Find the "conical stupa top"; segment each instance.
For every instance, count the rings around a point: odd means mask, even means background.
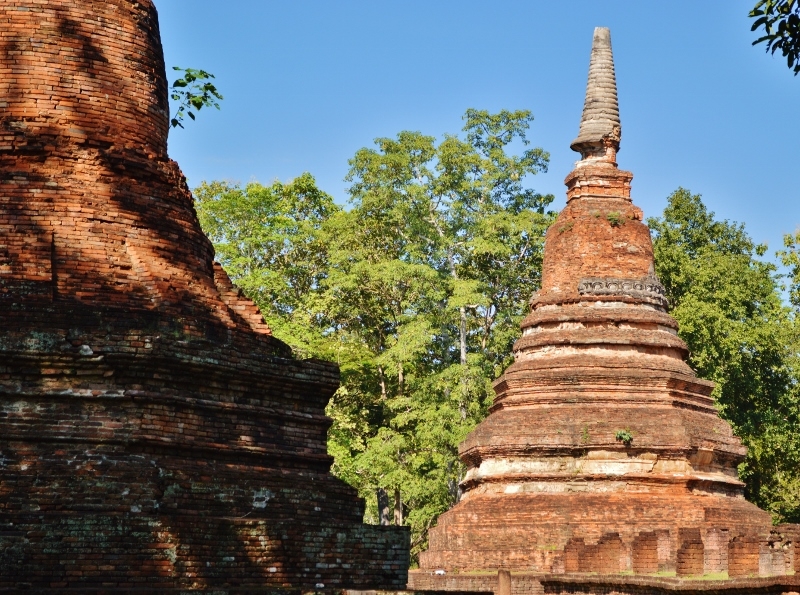
[[[583,159],[601,154],[604,147],[610,146],[618,151],[621,134],[621,128],[618,105],[616,81],[609,28],[597,27],[594,32],[585,102],[578,136],[570,145],[572,149],[581,153]]]

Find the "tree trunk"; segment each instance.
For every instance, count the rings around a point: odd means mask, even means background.
[[[463,471],[460,467],[457,477],[451,477],[447,480],[448,490],[451,496],[451,507],[460,502],[462,495],[462,491],[460,487],[460,482],[463,478]],[[458,465],[457,461],[451,460],[447,465],[447,473],[450,474],[453,470],[454,465]]]
[[[386,401],[387,396],[387,392],[385,378],[382,366],[378,366],[379,379],[381,392],[381,399]]]
[[[402,506],[401,493],[399,488],[395,488],[394,519],[395,525],[399,526],[403,526],[403,515]]]
[[[379,516],[379,523],[383,526],[390,526],[390,510],[389,497],[387,491],[383,488],[377,488],[377,500]]]
[[[466,375],[467,353],[467,330],[466,309],[463,305],[460,309],[460,324],[459,331],[460,351],[461,377],[460,382],[461,400],[459,408],[462,421],[467,418],[467,407],[466,403],[467,395]]]

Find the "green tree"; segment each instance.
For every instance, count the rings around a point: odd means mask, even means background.
[[[794,234],[788,234],[784,236],[784,250],[778,251],[777,254],[783,266],[787,267],[789,271],[787,276],[789,280],[788,288],[790,301],[796,313],[800,311],[800,231]]]
[[[358,489],[368,503],[367,520],[380,521],[376,493],[395,504],[395,521],[411,526],[414,554],[425,547],[428,529],[439,514],[457,502],[463,469],[457,455],[457,445],[484,415],[492,398],[491,381],[505,369],[529,295],[539,287],[544,232],[555,216],[545,211],[553,196],[541,196],[526,186],[528,176],[545,170],[549,156],[542,149],[528,148],[526,134],[532,118],[528,112],[467,111],[463,137],[449,135],[440,141],[417,132],[402,132],[395,138],[376,139],[377,148],[359,150],[350,163],[351,210],[341,210],[307,173],[288,183],[238,185],[219,182],[204,183],[195,190],[199,218],[231,278],[258,304],[276,335],[304,354],[338,362],[343,383],[326,410],[334,421],[329,434],[329,452],[335,457],[333,471]],[[518,156],[507,150],[514,141],[525,149]]]
[[[373,492],[396,494],[412,530],[414,554],[424,547],[433,520],[457,500],[462,468],[457,456],[457,445],[484,415],[493,395],[489,384],[505,368],[529,295],[538,288],[544,233],[553,216],[544,212],[553,196],[543,196],[524,186],[527,177],[545,169],[549,156],[539,148],[527,148],[526,134],[532,117],[526,112],[467,110],[463,138],[449,134],[440,142],[418,132],[402,132],[395,138],[376,138],[376,148],[363,148],[351,159],[349,176],[352,210],[328,221],[331,268],[323,298],[331,326],[352,352],[361,354],[359,381],[346,380],[328,410],[334,421],[330,442],[338,472],[368,497],[369,515],[377,522],[379,513]],[[509,154],[508,147],[517,139],[525,149],[520,155]]]
[[[774,55],[778,49],[786,59],[788,67],[793,70],[796,76],[800,71],[800,2],[796,0],[759,0],[748,15],[755,20],[750,30],[763,29],[763,35],[752,44],[766,43],[766,50]]]
[[[217,258],[237,285],[257,303],[276,336],[289,344],[302,355],[328,355],[315,300],[329,269],[326,244],[321,234],[321,227],[328,219],[341,211],[330,196],[318,188],[311,174],[305,173],[288,183],[275,182],[268,187],[255,182],[243,186],[222,182],[203,183],[194,190],[197,211],[202,228],[214,244]]]
[[[800,520],[800,466],[799,413],[796,383],[798,369],[793,345],[797,345],[795,321],[781,299],[779,279],[774,265],[761,259],[767,246],[754,244],[742,225],[714,219],[699,197],[682,188],[671,194],[662,217],[647,220],[653,233],[656,271],[667,291],[671,304],[671,313],[680,323],[680,334],[691,350],[690,363],[700,376],[716,382],[714,396],[722,416],[729,421],[748,448],[747,459],[740,468],[740,475],[747,485],[746,492],[748,499],[771,511],[776,520]]]

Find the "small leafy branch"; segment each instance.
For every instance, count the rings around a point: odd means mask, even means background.
[[[177,111],[171,121],[171,126],[184,128],[182,121],[186,115],[193,120],[197,118],[192,110],[199,111],[204,107],[213,107],[221,109],[217,100],[223,100],[223,96],[218,91],[210,79],[215,79],[214,75],[201,69],[182,68],[175,66],[174,70],[183,72],[183,76],[173,82],[170,98],[174,101],[179,102]]]
[[[616,440],[623,442],[626,446],[630,446],[633,439],[633,435],[628,428],[623,430],[617,430],[615,434]]]
[[[610,223],[612,227],[618,227],[623,224],[623,217],[620,212],[613,211],[606,214],[608,215],[606,217]]]
[[[572,229],[574,225],[574,221],[570,221],[561,226],[558,230],[559,234],[563,233]]]
[[[763,27],[765,34],[754,41],[753,46],[766,41],[766,51],[775,54],[776,50],[780,50],[787,61],[787,66],[794,71],[795,77],[800,71],[800,0],[759,0],[748,16],[756,19],[751,28],[751,32]]]

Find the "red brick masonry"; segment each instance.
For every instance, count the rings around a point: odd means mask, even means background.
[[[191,195],[178,166],[167,157],[168,108],[167,88],[156,13],[150,0],[4,0],[0,6],[0,435],[0,589],[165,593],[193,589],[243,593],[275,588],[400,588],[407,582],[408,536],[406,529],[361,525],[363,507],[354,490],[329,474],[324,407],[338,385],[338,368],[326,362],[294,360],[288,346],[273,338],[254,304],[241,295],[213,259],[213,248],[198,225]]]

